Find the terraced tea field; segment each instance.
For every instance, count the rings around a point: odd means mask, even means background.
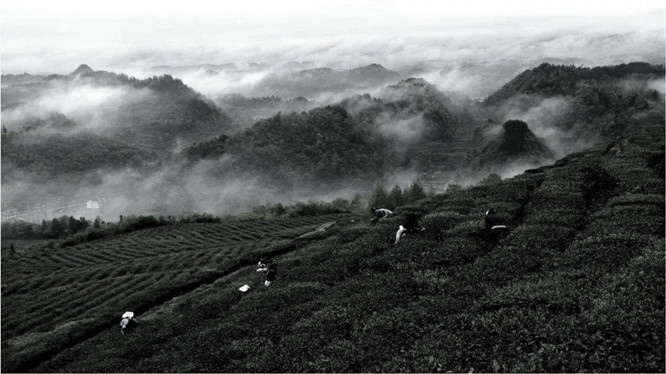
[[[68,372],[544,372],[664,372],[664,310],[665,182],[657,161],[664,161],[664,128],[652,128],[617,142],[601,145],[507,180],[435,195],[395,210],[397,214],[374,223],[344,214],[288,220],[229,221],[218,224],[188,224],[144,230],[70,248],[17,253],[3,252],[3,371]],[[252,266],[262,253],[274,254],[282,271],[274,285],[265,288]],[[482,231],[484,213],[490,206],[505,217],[511,233],[493,241]],[[412,211],[420,211],[425,232],[409,234],[394,245],[395,230]],[[117,326],[121,312],[132,309],[143,321],[134,334],[120,335]],[[248,294],[237,291],[245,282],[253,286]],[[312,232],[334,221],[338,222],[323,232]]]
[[[22,347],[40,342],[49,341],[42,350],[31,349],[31,355],[39,356],[77,336],[85,336],[114,321],[126,310],[142,311],[205,283],[211,282],[234,269],[253,264],[263,254],[279,251],[294,240],[324,224],[334,221],[350,221],[350,214],[286,219],[228,220],[221,223],[201,223],[177,224],[141,230],[102,240],[93,241],[66,248],[39,247],[34,243],[30,248],[14,251],[2,249],[2,333],[3,347]],[[53,339],[53,332],[61,332],[62,336]]]

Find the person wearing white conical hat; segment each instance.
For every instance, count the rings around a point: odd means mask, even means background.
[[[125,335],[126,328],[127,330],[130,325],[130,323],[137,324],[138,324],[138,319],[137,321],[134,317],[134,313],[130,311],[126,311],[121,317],[122,319],[120,323],[121,333]]]

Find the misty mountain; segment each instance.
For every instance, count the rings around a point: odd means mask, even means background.
[[[265,96],[276,95],[282,97],[296,97],[303,96],[307,98],[315,98],[319,95],[339,94],[351,90],[365,90],[380,87],[394,82],[400,79],[400,75],[378,64],[373,64],[348,70],[335,70],[327,67],[302,70],[287,74],[272,73],[256,84],[252,92],[254,96]]]
[[[555,153],[560,157],[634,128],[664,123],[664,99],[650,73],[629,75],[637,80],[578,81],[572,95],[518,94],[493,105],[477,103],[444,93],[423,77],[392,81],[366,94],[348,96],[345,89],[335,94],[345,98],[330,106],[300,97],[225,95],[212,100],[170,75],[141,79],[82,67],[74,78],[68,75],[42,77],[42,81],[3,87],[3,144],[3,163],[10,179],[3,178],[3,203],[16,204],[38,194],[17,194],[25,190],[42,190],[43,181],[58,175],[61,184],[38,195],[46,202],[50,193],[74,201],[82,194],[97,196],[132,195],[132,199],[117,199],[112,212],[144,210],[166,215],[197,211],[234,212],[250,209],[257,204],[298,201],[365,191],[375,183],[406,185],[417,180],[432,188],[444,188],[450,184],[469,184],[482,179],[490,169],[504,177],[541,165]],[[101,169],[107,177],[80,181],[75,175],[92,174]],[[334,69],[310,69],[308,74],[335,76]],[[388,76],[380,65],[369,66],[366,71]],[[504,124],[511,119],[528,125]],[[359,74],[354,68],[344,74]]]
[[[303,97],[299,97],[286,100],[276,96],[254,97],[248,97],[238,94],[220,96],[216,101],[217,106],[223,110],[229,117],[232,123],[232,128],[229,132],[234,132],[246,129],[260,120],[272,117],[280,112],[286,113],[307,111],[321,105],[316,102]]]
[[[466,110],[455,105],[449,98],[428,82],[421,78],[409,78],[381,90],[375,99],[368,94],[352,97],[341,101],[341,105],[347,109],[358,121],[375,127],[388,138],[392,139],[399,143],[414,145],[422,141],[430,142],[435,141],[448,141],[453,140],[475,126],[475,120]]]
[[[589,147],[596,142],[610,140],[644,127],[664,123],[664,66],[644,63],[634,63],[590,68],[569,66],[557,66],[545,63],[536,68],[523,72],[485,100],[481,109],[486,116],[502,122],[511,119],[520,119],[530,124],[537,135],[548,138],[549,145],[562,155]]]
[[[184,154],[191,163],[200,160],[216,160],[215,175],[257,174],[268,180],[288,186],[294,183],[337,183],[353,180],[369,183],[387,174],[414,168],[420,170],[428,168],[432,161],[432,154],[425,155],[422,150],[436,148],[440,160],[446,158],[448,148],[440,144],[464,139],[479,125],[472,116],[423,79],[407,79],[384,89],[376,99],[368,94],[350,97],[333,106],[319,107],[308,112],[281,114],[259,121],[250,128],[229,136],[223,135],[209,141],[199,143],[185,150]],[[250,98],[235,96],[227,98],[236,109],[244,106],[269,108],[290,103],[276,97]]]
[[[470,162],[470,167],[475,170],[484,169],[490,170],[494,167],[499,167],[514,163],[533,164],[540,164],[554,159],[556,155],[548,146],[531,131],[525,122],[518,120],[511,120],[504,123],[498,133],[487,140],[474,152],[474,156]]]
[[[373,129],[380,134],[395,155],[401,159],[399,166],[406,169],[412,169],[421,173],[437,170],[449,170],[462,167],[466,159],[467,153],[473,150],[471,133],[479,126],[479,122],[471,113],[469,108],[455,103],[446,95],[422,78],[410,78],[384,88],[374,98],[367,94],[342,100],[341,105],[347,109],[357,121]]]
[[[24,117],[18,118],[13,121],[13,126],[21,129],[23,133],[39,132],[44,133],[59,133],[66,132],[69,130],[75,129],[77,125],[76,122],[59,112],[47,112],[38,116],[36,115],[28,115]],[[5,129],[7,128],[3,125]]]
[[[257,122],[249,129],[232,136],[221,136],[210,141],[196,144],[183,152],[191,162],[202,159],[217,160],[212,172],[221,175],[246,175],[261,176],[263,181],[274,186],[291,186],[295,183],[311,185],[355,180],[367,182],[379,177],[391,163],[392,158],[378,135],[356,123],[341,106],[328,106],[314,109],[308,112],[281,114]]]
[[[2,85],[3,89],[7,86],[16,85],[36,83],[44,81],[47,77],[43,75],[36,75],[25,73],[21,74],[2,74]]]
[[[483,102],[488,105],[496,105],[516,95],[533,95],[538,94],[546,97],[558,95],[565,96],[575,96],[580,84],[604,83],[629,79],[635,81],[646,81],[664,78],[664,66],[638,62],[620,65],[595,67],[591,68],[560,65],[553,65],[549,63],[543,63],[536,68],[525,71],[517,76],[497,91],[486,98]]]
[[[42,178],[101,169],[138,168],[155,159],[155,155],[148,151],[140,148],[130,146],[125,143],[102,137],[88,134],[65,135],[55,134],[37,138],[30,134],[18,134],[9,132],[2,135],[2,184],[14,179],[21,178],[33,179],[38,182]]]
[[[132,146],[155,151],[170,151],[181,143],[207,139],[227,130],[231,121],[229,117],[207,98],[196,92],[179,80],[167,75],[145,79],[139,79],[105,71],[93,71],[88,65],[82,65],[68,75],[57,75],[49,76],[28,84],[17,84],[3,87],[2,94],[3,125],[11,131],[28,132],[48,125],[49,117],[52,113],[60,113],[78,125],[67,129],[67,133],[84,133],[93,134],[125,142]],[[31,118],[31,127],[25,127],[25,117]],[[44,119],[42,126],[34,124],[40,118]]]
[[[70,77],[72,77],[84,75],[94,73],[94,70],[86,64],[81,64],[76,70],[69,74]]]

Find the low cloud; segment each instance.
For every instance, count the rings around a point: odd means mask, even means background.
[[[266,67],[262,67],[241,69],[233,67],[224,68],[191,66],[181,66],[179,67],[161,67],[144,71],[134,71],[132,75],[142,78],[147,78],[154,75],[168,74],[183,81],[183,83],[200,93],[212,98],[220,95],[233,94],[249,95],[262,80],[274,72],[273,70]]]
[[[50,83],[42,90],[37,90],[37,96],[23,100],[16,106],[2,111],[3,121],[8,128],[18,131],[22,131],[26,119],[47,119],[55,112],[63,115],[74,123],[75,127],[55,129],[39,128],[32,134],[49,135],[55,131],[72,133],[85,131],[86,132],[103,133],[114,130],[118,115],[125,104],[138,102],[150,96],[151,92],[147,89],[136,89],[124,86],[100,86],[76,81],[64,82],[58,81]],[[3,88],[3,94],[12,95],[12,88]]]
[[[408,144],[420,139],[423,133],[425,127],[422,114],[406,118],[397,118],[388,113],[384,112],[379,115],[375,118],[375,123],[380,133],[385,137],[399,144]]]
[[[3,73],[68,73],[84,61],[95,69],[123,72],[140,78],[156,73],[152,68],[158,65],[182,66],[208,64],[237,64],[237,71],[223,71],[209,76],[206,70],[178,73],[185,83],[208,95],[223,93],[239,93],[261,84],[261,80],[271,72],[281,72],[289,62],[310,61],[309,68],[326,66],[338,69],[348,69],[377,62],[394,71],[409,71],[408,67],[425,64],[433,68],[421,69],[417,74],[434,82],[441,90],[461,92],[473,98],[482,97],[520,72],[547,60],[556,63],[595,66],[640,61],[663,63],[664,47],[663,12],[606,17],[525,17],[512,19],[500,18],[471,22],[431,19],[418,27],[410,27],[408,23],[370,26],[363,22],[352,29],[339,21],[318,25],[316,20],[300,20],[299,25],[281,22],[273,27],[257,21],[234,25],[223,22],[201,22],[195,27],[183,20],[178,22],[180,34],[161,39],[155,35],[156,25],[108,20],[101,27],[134,30],[131,41],[119,43],[116,35],[107,39],[98,34],[94,43],[79,34],[73,36],[61,35],[57,43],[47,40],[48,32],[37,33],[41,39],[20,43],[22,35],[34,34],[42,27],[39,23],[21,24],[22,33],[8,31],[3,39]],[[252,63],[264,64],[267,70],[240,69]],[[187,36],[187,32],[196,33],[197,37]],[[50,55],[48,61],[42,58],[46,54]],[[163,39],[170,44],[156,42]]]
[[[665,93],[665,88],[666,84],[664,79],[660,79],[662,80],[653,80],[648,83],[648,87],[651,89],[655,90],[663,94]]]

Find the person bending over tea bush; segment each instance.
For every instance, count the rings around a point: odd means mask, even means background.
[[[406,213],[405,216],[406,216],[405,223],[399,226],[398,230],[396,233],[396,239],[394,244],[397,244],[403,235],[407,233],[423,232],[427,230],[424,227],[420,226],[419,222],[418,222],[421,217],[421,214],[415,213]]]
[[[486,213],[484,220],[485,224],[486,233],[491,240],[495,240],[502,236],[503,234],[507,233],[509,229],[506,225],[504,217],[494,211],[491,207]]]
[[[138,325],[138,321],[134,317],[134,313],[130,311],[127,311],[122,315],[120,325],[121,333],[124,334],[126,330],[129,331],[129,329],[134,327]]]
[[[269,264],[273,262],[269,259],[265,259],[267,258],[263,257],[259,260],[258,265],[257,273],[258,272],[260,272],[267,271],[268,267]]]
[[[257,272],[266,272],[266,278],[264,284],[265,286],[269,286],[274,280],[277,274],[277,266],[271,260],[267,260],[263,257],[259,262]]]
[[[393,213],[393,212],[387,209],[382,208],[378,209],[372,206],[371,211],[374,215],[370,222],[376,222],[380,219],[390,217]]]

